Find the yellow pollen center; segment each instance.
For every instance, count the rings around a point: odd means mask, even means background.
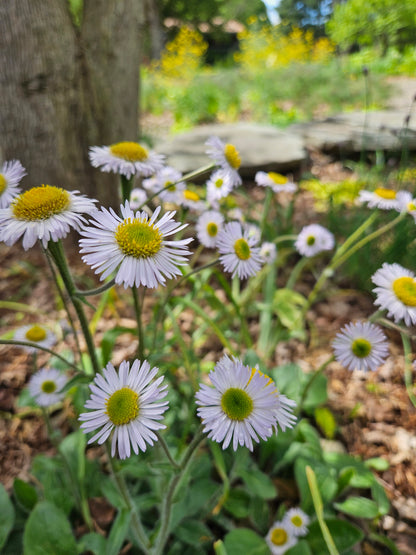
[[[61,188],[47,185],[33,188],[17,196],[13,201],[11,207],[13,214],[16,219],[30,221],[44,220],[61,213],[67,209],[70,205],[70,196],[68,192]]]
[[[316,240],[315,236],[308,236],[306,240],[307,245],[310,246],[314,245],[314,244]]]
[[[396,198],[396,192],[390,189],[382,188],[376,188],[374,192],[376,195],[384,199],[388,200],[392,200]]]
[[[206,229],[208,234],[210,237],[214,237],[217,235],[218,231],[218,227],[216,223],[212,222],[208,223],[208,224]]]
[[[38,342],[43,341],[47,337],[47,333],[45,329],[38,325],[33,325],[30,329],[29,328],[25,334],[26,339],[29,341],[34,342]]]
[[[399,278],[394,281],[392,287],[394,292],[396,296],[404,305],[413,307],[416,306],[416,281],[414,278],[405,276]]]
[[[371,344],[367,339],[363,338],[357,338],[352,342],[351,346],[351,350],[354,355],[359,358],[365,358],[369,356],[372,350],[372,346]]]
[[[268,175],[268,176],[273,182],[274,183],[279,185],[283,185],[287,183],[288,179],[284,176],[278,173],[273,172],[269,172]]]
[[[407,210],[410,211],[415,211],[416,209],[416,204],[412,201],[407,204]]]
[[[56,391],[56,383],[52,380],[47,380],[42,383],[41,388],[42,392],[49,394],[50,394]]]
[[[119,224],[115,232],[115,239],[122,252],[127,256],[131,256],[135,258],[148,258],[153,256],[161,249],[163,236],[158,229],[153,224],[149,224],[146,219],[134,219],[128,218]]]
[[[224,182],[225,181],[221,178],[219,178],[215,181],[215,185],[217,188],[221,188],[223,186]]]
[[[288,539],[288,535],[285,529],[281,528],[274,528],[271,534],[271,541],[274,545],[281,546],[286,544]]]
[[[194,201],[196,202],[200,200],[200,198],[198,194],[194,192],[189,190],[185,190],[183,193],[185,199],[187,200]]]
[[[234,145],[230,144],[226,144],[224,148],[224,154],[226,159],[228,163],[232,168],[236,170],[240,167],[241,163],[241,159],[237,150]]]
[[[244,238],[239,238],[234,244],[234,249],[235,253],[240,260],[247,260],[251,257],[251,252],[250,247],[247,242]]]
[[[110,146],[110,152],[115,156],[123,159],[130,162],[141,162],[145,161],[148,157],[148,151],[138,143],[125,141],[125,142],[116,143]]]
[[[106,412],[112,423],[116,426],[127,424],[136,418],[139,412],[139,397],[137,393],[128,387],[124,387],[114,392],[106,402]]]
[[[295,515],[290,519],[293,525],[297,527],[301,527],[303,522],[301,517],[299,515]]]
[[[3,193],[6,188],[7,184],[7,181],[3,174],[0,174],[0,196]]]
[[[225,414],[232,420],[243,421],[250,415],[253,409],[253,402],[250,396],[243,390],[239,388],[229,388],[223,393],[221,400],[221,407]]]

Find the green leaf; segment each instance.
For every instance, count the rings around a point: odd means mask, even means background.
[[[340,503],[334,503],[334,507],[338,510],[344,513],[361,518],[372,519],[378,516],[378,509],[377,504],[373,501],[369,499],[362,497],[350,497],[344,501]]]
[[[197,520],[187,519],[179,526],[174,531],[174,535],[184,543],[192,546],[199,550],[202,550],[202,544],[208,542],[212,542],[213,538],[212,533],[205,524]]]
[[[85,476],[85,449],[87,441],[86,436],[81,430],[79,430],[66,436],[61,443],[59,447],[59,450],[65,458],[71,470],[72,475],[80,484],[83,483]]]
[[[299,365],[293,363],[289,363],[273,369],[270,374],[277,386],[279,390],[290,398],[299,403],[301,396],[303,372]]]
[[[302,310],[306,302],[306,298],[298,292],[285,288],[277,290],[274,295],[272,307],[275,313],[278,317],[283,325],[290,330],[303,329]]]
[[[269,555],[270,553],[269,549],[264,539],[251,530],[244,528],[236,528],[227,534],[224,539],[224,544],[226,549],[227,555],[240,555],[244,552],[244,555]]]
[[[317,407],[317,406],[322,405],[326,402],[328,398],[327,389],[327,377],[323,374],[319,374],[314,380],[308,390],[305,399],[303,403],[303,409],[306,411],[311,411]]]
[[[43,485],[44,498],[54,504],[68,514],[75,504],[73,488],[62,460],[57,457],[50,457],[40,454],[35,457],[32,463],[32,473]]]
[[[385,459],[380,457],[374,457],[376,458],[371,458],[364,461],[364,465],[369,468],[372,468],[378,471],[385,471],[390,467],[390,463]]]
[[[13,484],[13,491],[16,499],[19,504],[25,511],[30,512],[36,504],[38,500],[38,496],[36,491],[34,487],[30,484],[20,479],[16,478]]]
[[[306,540],[300,540],[297,544],[285,552],[285,555],[313,555],[313,554]]]
[[[347,521],[334,518],[327,518],[325,521],[336,546],[340,552],[344,551],[354,546],[364,538],[364,533],[358,528]],[[318,521],[313,521],[308,528],[309,532],[307,538],[310,547],[313,554],[326,555],[328,552]]]
[[[338,477],[338,495],[344,491],[349,485],[352,479],[356,472],[355,468],[353,467],[347,467],[343,469],[342,469]]]
[[[105,555],[118,555],[120,551],[127,534],[131,519],[131,514],[132,514],[130,509],[123,509],[119,511],[119,512],[111,528],[110,533],[108,537]]]
[[[371,487],[371,491],[373,499],[377,505],[378,509],[378,515],[385,515],[389,512],[390,508],[390,502],[384,488],[376,479]]]
[[[64,513],[60,508],[48,501],[41,501],[35,507],[28,519],[25,528],[23,537],[24,555],[45,555],[49,554],[72,555],[77,552],[77,547],[75,539],[72,533],[71,526]]]
[[[0,484],[0,549],[4,546],[7,540],[9,534],[13,527],[15,519],[15,511],[12,503],[10,500],[6,490],[2,484]]]
[[[87,552],[91,552],[95,555],[103,555],[106,551],[106,539],[101,535],[97,533],[88,533],[81,537],[78,543],[78,553],[83,554]]]
[[[224,504],[224,508],[236,518],[244,518],[249,515],[249,511],[250,497],[246,491],[240,488],[232,488]]]
[[[334,416],[331,410],[326,407],[317,407],[314,412],[315,419],[316,423],[323,433],[326,438],[330,439],[334,438],[337,426]]]
[[[323,501],[324,505],[334,499],[337,493],[338,489],[335,470],[326,464],[315,461],[307,461],[306,459],[298,458],[295,463],[295,477],[300,492],[302,509],[306,512],[309,513],[313,511],[313,504],[305,469],[308,464],[311,467],[315,474],[319,491]]]
[[[257,496],[263,499],[272,499],[276,497],[276,489],[272,480],[265,474],[255,467],[251,467],[250,469],[246,470],[242,470],[238,473],[246,485],[248,492],[252,495]]]
[[[370,541],[375,541],[384,545],[390,550],[391,554],[392,555],[402,555],[402,554],[391,539],[385,536],[379,534],[373,533],[371,533],[369,537]]]

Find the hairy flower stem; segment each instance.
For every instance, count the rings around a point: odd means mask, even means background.
[[[169,530],[171,515],[173,501],[175,493],[181,481],[186,475],[191,460],[199,444],[204,440],[205,436],[202,431],[201,428],[195,435],[193,439],[189,445],[179,466],[179,469],[175,475],[173,475],[169,484],[168,489],[163,501],[160,521],[162,522],[156,539],[154,548],[151,553],[154,555],[163,555],[165,545],[169,535]]]
[[[412,378],[412,354],[411,343],[409,338],[407,334],[401,332],[401,337],[403,346],[404,354],[405,369],[404,373],[405,383],[406,389],[410,400],[416,408],[416,397],[414,393],[414,389],[415,385]]]
[[[101,371],[91,333],[81,300],[77,297],[75,285],[66,260],[61,241],[54,242],[49,240],[48,249],[59,271],[67,291],[78,317],[88,350],[94,372],[95,373],[100,373]]]
[[[123,205],[127,199],[128,202],[130,199],[132,188],[132,177],[128,178],[120,173],[121,191],[121,195]]]
[[[9,345],[19,345],[27,347],[33,347],[48,353],[64,362],[68,367],[73,369],[77,372],[81,373],[82,371],[78,366],[50,349],[40,345],[32,342],[13,340],[6,340],[0,339],[0,344]]]
[[[145,290],[143,289],[142,299],[140,299],[138,290],[135,286],[131,287],[133,299],[135,314],[137,323],[138,339],[137,356],[140,361],[144,360],[144,354],[145,348],[144,344],[143,321],[142,323],[143,311],[143,306]]]

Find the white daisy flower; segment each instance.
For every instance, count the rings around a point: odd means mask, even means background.
[[[197,238],[201,244],[208,248],[215,248],[218,235],[222,228],[224,223],[224,218],[220,212],[211,210],[203,213],[199,218],[196,225]]]
[[[333,234],[329,230],[318,224],[311,224],[304,227],[299,234],[295,242],[295,248],[300,254],[307,257],[311,257],[323,251],[330,250],[333,248],[335,243]]]
[[[234,145],[228,143],[224,143],[219,137],[213,136],[207,140],[205,144],[209,147],[206,154],[213,159],[215,163],[223,169],[225,175],[230,181],[233,188],[242,184],[242,180],[238,172],[241,165],[241,159],[239,153]]]
[[[236,207],[228,210],[227,215],[227,216],[230,220],[234,221],[234,220],[242,223],[245,221],[245,217],[243,212],[240,208]]]
[[[33,246],[39,238],[45,248],[49,241],[57,241],[65,237],[69,232],[71,227],[78,230],[86,220],[82,217],[81,213],[91,213],[97,209],[94,205],[96,200],[88,199],[83,195],[79,195],[79,191],[67,191],[58,187],[47,185],[32,188],[20,194],[13,199],[9,207],[0,210],[0,240],[10,246],[23,236],[23,247],[26,251]]]
[[[277,254],[277,248],[275,244],[271,242],[263,242],[260,248],[260,255],[265,263],[271,264],[276,260]]]
[[[187,264],[187,257],[190,253],[186,246],[193,238],[177,240],[166,240],[167,236],[177,233],[184,229],[189,224],[180,224],[173,220],[174,212],[167,212],[157,221],[161,208],[157,207],[150,219],[146,212],[134,212],[127,201],[125,205],[121,205],[121,218],[111,209],[102,208],[93,214],[91,222],[93,226],[85,227],[80,232],[83,237],[80,241],[81,253],[84,253],[83,261],[94,269],[96,273],[101,273],[101,281],[116,271],[115,283],[123,284],[125,288],[141,285],[155,289],[159,284],[165,284],[165,277],[172,278],[177,275],[182,275],[178,267]]]
[[[255,239],[256,243],[260,242],[261,236],[261,231],[260,227],[254,224],[248,223],[247,222],[246,226],[248,234],[248,238],[252,239],[251,238]]]
[[[51,369],[43,368],[33,374],[28,384],[29,392],[31,396],[40,407],[48,407],[57,403],[63,399],[65,394],[61,392],[61,391],[68,381],[66,376],[56,369]]]
[[[296,536],[304,536],[308,534],[308,526],[310,522],[309,516],[299,508],[291,508],[285,514],[282,522],[287,528],[289,532]]]
[[[21,180],[27,173],[25,169],[18,159],[4,162],[0,171],[0,208],[7,208],[12,200],[21,190],[18,186]]]
[[[389,317],[393,317],[396,323],[403,319],[406,326],[416,325],[416,279],[414,273],[396,263],[390,264],[384,263],[380,269],[370,278],[377,287],[372,290],[377,296],[375,304],[382,309],[387,309]]]
[[[131,192],[129,202],[130,206],[132,210],[136,210],[140,208],[145,204],[147,200],[147,196],[146,192],[142,189],[138,188],[134,188]]]
[[[112,172],[123,175],[128,179],[132,176],[137,174],[146,177],[150,176],[154,174],[163,167],[164,160],[164,156],[147,149],[138,143],[134,142],[125,141],[107,146],[94,146],[89,148],[89,156],[91,163],[94,167],[100,168],[104,172]]]
[[[387,188],[379,187],[372,192],[370,191],[363,190],[359,192],[358,201],[362,203],[367,203],[368,207],[373,208],[386,209],[384,210],[393,209],[397,209],[398,207],[397,195],[396,191]]]
[[[223,198],[227,196],[232,191],[233,187],[231,180],[226,170],[220,169],[212,174],[210,178],[207,182],[207,199],[210,204]]]
[[[172,202],[176,203],[178,198],[178,192],[185,190],[185,182],[181,181],[182,173],[175,169],[169,166],[165,166],[154,175],[150,180],[152,180],[151,188],[155,193],[159,192],[159,198],[165,202]],[[147,183],[146,187],[150,186]],[[169,189],[165,188],[169,186]]]
[[[233,278],[236,274],[241,280],[254,275],[260,270],[263,260],[260,255],[260,248],[256,246],[257,241],[254,237],[249,238],[247,228],[243,227],[239,222],[228,222],[219,233],[217,239],[217,247],[221,255],[220,260],[224,267],[225,271],[232,273]]]
[[[163,413],[168,409],[168,401],[160,402],[167,394],[166,385],[162,386],[163,376],[154,380],[159,368],[150,368],[150,364],[145,359],[142,363],[136,359],[130,368],[129,362],[125,361],[121,362],[118,373],[110,362],[103,371],[103,375],[96,374],[93,382],[90,386],[91,394],[85,405],[86,410],[91,408],[91,412],[82,413],[78,418],[82,423],[80,427],[86,433],[99,430],[87,443],[96,441],[100,444],[104,443],[112,433],[111,453],[114,458],[117,448],[120,459],[124,459],[129,457],[131,453],[131,446],[136,455],[140,451],[146,451],[147,444],[152,445],[158,439],[154,432],[167,427],[158,421],[163,418]]]
[[[288,526],[284,522],[276,521],[272,526],[268,532],[265,540],[269,547],[270,551],[272,555],[282,555],[292,547],[297,544],[298,538],[290,531]]]
[[[238,445],[245,446],[252,452],[254,442],[259,442],[259,437],[264,440],[272,435],[274,430],[277,434],[278,425],[283,428],[293,426],[295,417],[290,415],[294,402],[280,395],[273,381],[256,368],[250,368],[236,358],[231,359],[225,355],[216,365],[214,370],[210,372],[209,377],[214,387],[201,384],[196,396],[197,412],[210,439],[222,444],[222,448],[226,449],[232,441],[233,451],[237,449]]]
[[[414,198],[410,192],[406,191],[399,191],[396,197],[397,201],[397,205],[396,209],[400,212],[404,211],[410,214],[416,222],[416,198]]]
[[[298,188],[298,186],[287,178],[287,177],[275,172],[268,172],[258,171],[255,176],[255,180],[256,184],[260,186],[269,187],[276,193],[283,192],[287,192],[291,193],[295,192]]]
[[[194,212],[203,212],[206,208],[206,204],[196,192],[185,188],[185,189],[177,191],[176,201],[175,202],[179,205],[189,209]]]
[[[348,323],[336,336],[332,344],[334,351],[336,360],[350,370],[375,370],[384,362],[388,355],[389,349],[387,339],[381,328],[369,322]]]
[[[17,341],[26,341],[30,342],[35,343],[41,347],[50,348],[56,343],[57,339],[55,334],[51,331],[45,327],[39,324],[32,324],[23,326],[15,331],[13,338]],[[22,346],[26,351],[33,353],[38,351],[35,347],[25,347]]]

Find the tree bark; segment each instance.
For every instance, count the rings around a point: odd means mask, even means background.
[[[86,0],[80,29],[74,25],[66,0],[2,0],[0,4],[0,83],[2,94],[0,105],[0,152],[5,160],[18,158],[28,171],[24,186],[34,186],[45,183],[83,192],[98,199],[102,205],[117,205],[117,176],[104,174],[91,166],[88,157],[88,148],[93,145],[105,145],[124,140],[138,140],[138,126],[139,72],[141,41],[142,0]]]

